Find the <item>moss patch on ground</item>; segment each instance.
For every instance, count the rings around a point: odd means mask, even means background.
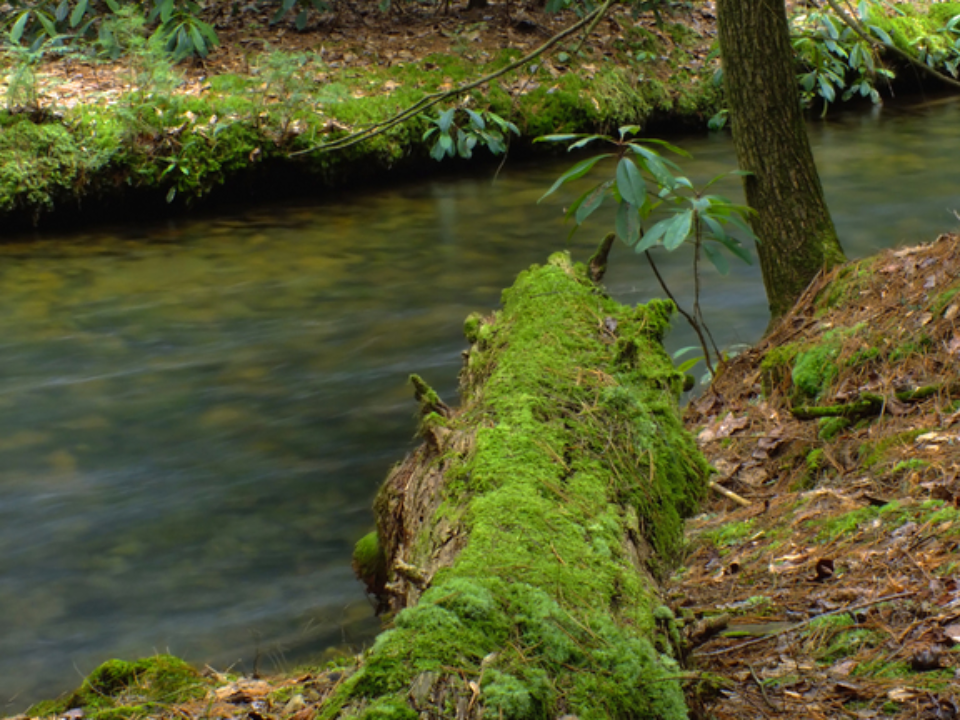
[[[134,661],[111,660],[104,663],[91,673],[76,691],[59,700],[43,702],[30,708],[28,716],[63,716],[68,710],[83,709],[83,717],[98,720],[123,720],[146,717],[164,709],[206,695],[208,684],[194,668],[178,658],[166,654]]]

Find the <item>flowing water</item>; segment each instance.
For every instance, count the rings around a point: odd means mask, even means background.
[[[491,309],[519,270],[566,246],[585,259],[612,220],[609,212],[568,241],[559,215],[563,197],[536,205],[538,196],[570,162],[562,160],[508,165],[496,183],[477,177],[426,181],[324,203],[298,203],[143,228],[127,227],[0,246],[0,695],[4,715],[73,686],[101,660],[170,651],[197,663],[247,670],[288,667],[334,645],[359,647],[376,633],[376,620],[348,565],[352,543],[372,527],[371,498],[388,469],[412,446],[414,404],[405,377],[417,371],[454,401],[463,319],[470,311]],[[951,211],[960,205],[960,101],[952,99],[836,116],[810,129],[831,209],[849,254],[858,257],[899,243],[928,240],[958,224]],[[755,342],[768,322],[758,268],[735,265],[729,276],[704,272],[706,316],[721,345]],[[633,303],[661,294],[640,259],[618,246],[606,281],[618,300]],[[699,181],[735,166],[728,136],[678,139],[696,158],[684,166]],[[690,298],[690,254],[661,257],[663,273],[680,298]],[[693,344],[690,331],[678,323],[669,347]]]

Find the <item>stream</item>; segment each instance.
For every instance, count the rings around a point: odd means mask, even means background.
[[[103,228],[71,236],[27,238],[0,246],[0,714],[7,715],[73,687],[102,660],[171,652],[197,664],[248,672],[291,668],[335,646],[354,652],[372,639],[379,625],[349,565],[352,544],[372,527],[371,499],[387,472],[413,445],[415,407],[406,377],[417,371],[449,401],[455,401],[464,317],[494,308],[518,271],[563,247],[585,260],[612,223],[613,209],[599,212],[568,242],[561,209],[576,191],[536,201],[572,160],[563,158],[535,163],[507,162],[500,176],[441,178],[319,202],[304,201],[138,227]],[[928,240],[957,227],[960,202],[960,98],[944,98],[841,113],[811,123],[811,137],[830,207],[848,256],[861,257],[885,247]],[[704,268],[704,313],[720,346],[756,342],[769,320],[758,267],[732,260],[729,276]],[[616,299],[634,304],[662,294],[642,258],[617,245],[606,281]],[[672,139],[695,156],[682,167],[697,182],[736,167],[728,134]],[[664,277],[682,302],[690,302],[691,254],[683,250],[658,256]],[[678,321],[667,345],[672,349],[694,344],[692,333]],[[721,194],[739,196],[739,181],[728,181]]]

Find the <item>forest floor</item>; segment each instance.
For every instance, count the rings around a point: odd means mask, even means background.
[[[719,676],[719,691],[704,700],[705,717],[742,720],[771,717],[836,718],[956,718],[960,716],[960,355],[960,236],[943,236],[933,244],[892,250],[839,269],[814,284],[790,315],[756,347],[734,359],[705,394],[688,408],[686,420],[718,475],[714,480],[749,502],[745,507],[716,492],[688,527],[691,553],[669,592],[694,623],[693,668]]]
[[[523,3],[492,3],[484,10],[467,10],[430,4],[396,3],[386,12],[380,11],[378,2],[363,1],[338,4],[339,11],[326,13],[311,11],[303,31],[295,28],[292,16],[273,24],[272,12],[252,10],[251,6],[235,12],[236,3],[208,2],[202,17],[217,30],[220,44],[205,58],[179,64],[184,76],[179,93],[202,94],[209,77],[222,74],[253,75],[256,56],[272,51],[316,53],[330,71],[358,70],[419,64],[432,55],[459,56],[482,63],[506,48],[529,52],[577,20],[573,12],[547,13]],[[73,107],[79,103],[110,102],[131,88],[136,74],[126,57],[111,61],[71,53],[47,56],[39,69],[41,107]],[[598,58],[622,52],[625,27],[642,27],[659,46],[661,55],[668,56],[677,36],[669,27],[677,23],[692,31],[682,39],[687,46],[693,37],[699,38],[688,61],[688,69],[695,72],[707,59],[715,34],[715,1],[707,0],[692,9],[663,16],[668,25],[658,25],[652,11],[633,18],[628,6],[615,6],[584,41],[583,48]],[[330,79],[321,72],[312,79],[320,85]],[[667,80],[670,74],[668,67],[655,65]],[[0,77],[0,95],[5,91],[5,80]]]

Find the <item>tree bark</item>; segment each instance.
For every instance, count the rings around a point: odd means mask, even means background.
[[[683,381],[660,345],[673,305],[663,300],[630,309],[613,301],[588,277],[588,269],[561,253],[521,274],[504,296],[504,309],[489,317],[470,316],[464,328],[471,345],[461,375],[461,408],[449,409],[419,377],[413,381],[420,406],[421,446],[389,475],[375,502],[378,541],[362,540],[355,563],[392,623],[326,706],[320,717],[507,719],[546,718],[686,718],[677,663],[679,637],[670,612],[658,601],[656,577],[676,559],[682,536],[682,518],[694,510],[706,486],[707,466],[678,417],[677,402]]]
[[[756,212],[750,222],[759,241],[758,252],[772,319],[777,319],[791,307],[818,272],[845,260],[822,190],[801,111],[792,50],[783,0],[718,0],[719,35],[733,136],[740,168],[753,173],[743,178],[747,202]]]

